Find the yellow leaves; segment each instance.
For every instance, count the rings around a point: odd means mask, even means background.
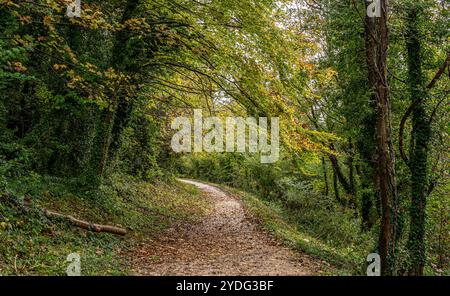
[[[293,116],[289,118],[287,117],[281,117],[280,128],[280,132],[282,140],[284,144],[288,150],[296,153],[309,152],[315,152],[324,151],[329,153],[329,149],[321,143],[323,142],[334,141],[339,139],[333,134],[312,130],[310,126],[306,122],[302,122],[300,118]]]
[[[337,75],[337,71],[335,69],[331,68],[327,68],[325,74],[327,79],[331,79],[335,76]]]
[[[123,25],[123,29],[124,28],[131,30],[147,30],[151,28],[149,24],[146,22],[145,18],[135,18],[127,20]]]
[[[56,29],[54,25],[54,20],[52,16],[48,15],[47,15],[43,17],[43,23],[49,30],[52,34],[56,34]]]
[[[85,69],[87,71],[97,76],[102,76],[103,74],[100,69],[100,71],[99,71],[97,66],[92,64],[88,62],[86,62],[86,63],[82,65]]]
[[[81,83],[83,80],[84,79],[73,70],[69,70],[67,73],[67,75],[69,78],[70,79],[67,85],[68,88],[75,89],[79,83]]]
[[[12,0],[0,0],[0,5],[4,6],[8,6],[17,7],[15,8],[21,7]]]
[[[108,31],[116,31],[113,25],[109,23],[109,19],[105,18],[103,12],[98,7],[94,5],[90,5],[86,3],[83,3],[82,12],[81,17],[74,18],[70,18],[69,21],[74,24],[80,27],[93,30],[102,29]]]
[[[63,64],[55,64],[54,63],[53,68],[55,71],[63,70],[67,68],[67,66]]]
[[[51,7],[51,8],[57,12],[62,12],[62,6],[57,3],[56,2],[56,1],[51,0],[47,0],[46,2],[47,6]],[[72,2],[74,1],[70,0],[66,0],[64,1],[68,3],[63,3],[66,5],[71,3]],[[64,7],[65,9],[65,6]]]
[[[130,77],[111,68],[104,70],[100,69],[95,65],[88,63],[77,63],[74,68],[66,70],[64,73],[67,81],[67,88],[75,90],[83,95],[84,100],[93,102],[103,109],[112,111],[115,107],[116,95],[119,91],[127,96],[131,93],[135,91],[134,86],[130,84]],[[53,64],[53,69],[57,70],[68,69],[67,65]],[[95,76],[95,82],[91,77]]]
[[[126,75],[120,72],[118,72],[111,68],[110,68],[104,72],[102,76],[108,80],[112,87],[112,88],[116,88],[118,86],[123,83],[127,83],[129,81],[129,77]]]
[[[26,35],[24,36],[14,35],[12,39],[12,43],[13,45],[17,45],[22,47],[26,47],[30,45],[32,40],[32,38],[31,37]]]
[[[20,15],[19,17],[19,21],[23,24],[30,24],[32,21],[32,17],[30,16],[24,16]]]
[[[27,71],[27,69],[24,65],[23,66],[21,62],[16,61],[14,62],[9,62],[10,69],[11,67],[12,69],[12,70],[16,72],[23,73]]]
[[[69,46],[65,45],[63,49],[64,51],[69,57],[70,58],[72,63],[78,63],[78,60],[76,56]]]
[[[46,15],[45,17],[44,15],[43,21],[44,25],[48,26],[46,27],[51,27],[52,25],[53,20],[51,16]]]
[[[313,63],[304,63],[303,65],[306,70],[310,71],[310,72],[314,70],[315,66]]]

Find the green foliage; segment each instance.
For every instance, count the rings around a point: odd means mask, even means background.
[[[179,164],[181,172],[187,176],[191,176],[213,182],[221,183],[238,188],[244,189],[248,191],[257,193],[266,199],[275,199],[281,195],[282,189],[276,182],[282,177],[281,167],[277,165],[261,165],[258,155],[247,155],[223,153],[221,154],[210,154],[203,157],[185,157],[181,159]]]
[[[127,177],[114,176],[112,185],[102,185],[100,189],[94,191],[80,188],[79,184],[56,178],[41,178],[37,176],[28,180],[20,179],[7,180],[0,196],[0,238],[2,242],[0,246],[0,275],[65,275],[67,266],[66,258],[69,253],[78,252],[81,256],[82,275],[123,275],[131,273],[126,257],[122,255],[144,239],[155,236],[173,223],[183,221],[195,221],[208,211],[209,206],[199,195],[197,190],[187,185],[161,183],[153,185]],[[122,225],[128,229],[129,233],[125,238],[103,233],[92,233],[69,225],[66,220],[50,219],[43,214],[42,207],[97,223]],[[24,209],[22,197],[25,193],[31,199],[31,209]]]
[[[368,245],[374,244],[374,237],[368,234],[361,233],[360,228],[361,223],[357,214],[354,210],[342,208],[331,196],[324,196],[310,188],[309,184],[303,184],[299,183],[294,187],[287,188],[285,210],[294,222],[295,220],[303,232],[308,232],[330,245],[341,247],[355,248]]]

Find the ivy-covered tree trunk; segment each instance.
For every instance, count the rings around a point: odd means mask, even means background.
[[[93,183],[98,183],[103,176],[107,165],[107,158],[111,141],[112,128],[115,116],[115,111],[117,107],[116,99],[114,97],[111,106],[107,109],[102,111],[97,127],[96,134],[93,145],[93,150],[91,156],[91,170],[89,176],[95,182]]]
[[[422,73],[422,63],[420,37],[420,33],[418,27],[418,15],[420,11],[417,4],[415,3],[408,7],[407,16],[407,32],[408,72],[408,79],[411,101],[413,105],[410,156],[409,164],[411,175],[411,184],[410,231],[407,245],[409,252],[409,275],[423,275],[423,272],[426,259],[425,248],[425,214],[428,180],[428,147],[431,131],[430,124],[425,107],[427,96],[424,77]]]
[[[134,98],[130,98],[123,94],[119,94],[117,110],[115,115],[111,132],[111,139],[110,148],[108,152],[108,158],[112,161],[114,160],[115,156],[121,145],[121,134],[130,121],[134,102]],[[125,73],[131,73],[138,69],[135,69],[132,65],[132,59],[137,57],[133,57],[133,49],[128,48],[129,46],[129,41],[132,35],[127,31],[121,31],[116,34],[116,39],[114,44],[111,63],[114,68]],[[133,17],[139,5],[140,0],[128,0],[122,16],[121,23],[125,23]]]
[[[119,146],[118,142],[122,131],[127,122],[131,112],[131,103],[122,96],[120,88],[112,96],[110,106],[102,112],[101,119],[97,128],[97,132],[91,159],[91,170],[95,179],[100,179],[104,174],[108,164],[108,161],[112,159],[111,155],[117,150]],[[115,70],[123,71],[127,68],[126,63],[129,58],[126,51],[127,43],[130,33],[126,31],[119,31],[116,36],[112,50],[111,65]],[[123,12],[121,19],[121,23],[125,23],[127,20],[131,19],[132,15],[139,3],[139,0],[129,0]]]
[[[366,30],[367,38],[371,38],[373,41],[368,42],[368,47],[366,47],[369,72],[369,76],[372,81],[376,100],[376,134],[377,138],[376,143],[377,153],[375,186],[379,195],[382,210],[379,240],[379,254],[381,258],[381,271],[383,275],[391,275],[395,274],[396,232],[397,208],[397,195],[395,175],[395,154],[392,143],[391,130],[390,98],[389,93],[387,63],[389,40],[389,32],[387,23],[388,15],[388,0],[380,0],[381,14],[376,20],[368,16],[366,18],[369,27]]]

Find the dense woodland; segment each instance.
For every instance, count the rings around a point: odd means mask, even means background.
[[[70,205],[86,198],[95,206],[117,208],[114,197],[120,195],[126,182],[172,183],[177,175],[228,185],[253,194],[303,232],[334,252],[311,252],[339,266],[340,262],[334,254],[339,254],[352,274],[364,274],[367,254],[377,252],[381,255],[383,275],[449,275],[450,246],[449,235],[449,89],[450,85],[449,2],[445,0],[381,0],[381,17],[369,17],[366,12],[369,2],[361,0],[118,0],[81,0],[81,17],[67,17],[66,9],[71,0],[0,0],[0,246],[0,274],[21,259],[27,267],[26,250],[40,242],[37,238],[53,223],[38,213],[23,212],[18,205],[24,201],[39,205],[57,204],[60,197],[70,193]],[[261,164],[257,153],[209,153],[177,154],[171,150],[172,120],[179,116],[192,116],[194,109],[202,109],[205,116],[280,117],[281,157],[276,164]]]

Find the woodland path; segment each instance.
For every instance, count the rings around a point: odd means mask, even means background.
[[[191,224],[177,225],[164,232],[159,238],[146,242],[136,250],[132,257],[132,268],[134,273],[138,275],[279,275],[314,275],[320,268],[320,263],[307,255],[296,252],[284,246],[268,234],[246,215],[241,202],[234,197],[213,186],[190,180],[179,180],[182,182],[194,185],[203,191],[204,195],[213,205],[212,211],[199,222]]]

